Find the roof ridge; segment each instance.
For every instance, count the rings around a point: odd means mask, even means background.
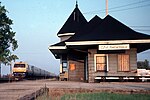
[[[145,34],[137,32],[125,25],[111,16],[109,15],[108,15],[100,22],[96,22],[97,20],[94,21],[97,23],[92,22],[89,24],[88,22],[88,27],[84,28],[86,29],[84,30],[77,34],[77,32],[75,35],[68,39],[68,42],[75,41],[94,41],[111,40],[127,40],[144,39],[149,39],[150,37],[150,35]],[[91,20],[95,20],[93,19],[95,18],[91,19]],[[95,19],[97,17],[96,15]]]

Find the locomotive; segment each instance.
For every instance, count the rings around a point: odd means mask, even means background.
[[[18,79],[29,78],[35,79],[38,78],[53,78],[57,76],[54,74],[39,68],[34,66],[32,66],[25,62],[16,62],[13,67],[13,74],[14,78]]]

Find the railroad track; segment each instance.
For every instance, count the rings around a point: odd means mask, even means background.
[[[0,83],[5,83],[15,81],[11,78],[0,78]]]

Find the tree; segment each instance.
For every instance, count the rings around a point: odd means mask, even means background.
[[[137,63],[137,67],[140,69],[149,69],[150,67],[149,66],[149,62],[146,58],[145,61],[138,61]]]
[[[145,69],[149,69],[149,62],[146,58],[144,62],[146,63],[144,65]]]
[[[15,38],[15,33],[16,32],[12,31],[11,24],[12,26],[13,22],[7,15],[8,11],[5,8],[5,6],[2,6],[0,1],[0,76],[1,74],[1,65],[2,63],[6,65],[6,64],[10,64],[11,61],[19,58],[16,55],[12,55],[12,51],[16,50],[18,47],[17,40]]]

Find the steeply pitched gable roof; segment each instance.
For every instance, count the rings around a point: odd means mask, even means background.
[[[145,39],[150,39],[150,35],[143,34],[135,31],[123,24],[109,15],[107,16],[96,26],[92,28],[90,28],[94,30],[89,30],[91,31],[85,33],[84,29],[82,32],[82,35],[79,36],[75,35],[70,38],[67,42],[80,41],[93,41],[110,40],[128,40]],[[88,27],[90,27],[89,25]]]
[[[80,38],[84,38],[88,33],[89,35],[89,31],[90,32],[95,29],[95,28],[101,24],[102,20],[101,18],[96,15],[96,16],[91,19],[87,24],[78,31],[77,31],[75,35],[68,39],[67,42],[69,41],[73,41],[71,40],[76,41],[80,40]]]
[[[88,23],[87,22],[87,21],[83,15],[78,8],[78,6],[76,3],[76,7],[71,14],[63,26],[59,31],[57,34],[59,37],[60,34],[69,33],[76,33],[74,32],[78,31],[78,29]]]

